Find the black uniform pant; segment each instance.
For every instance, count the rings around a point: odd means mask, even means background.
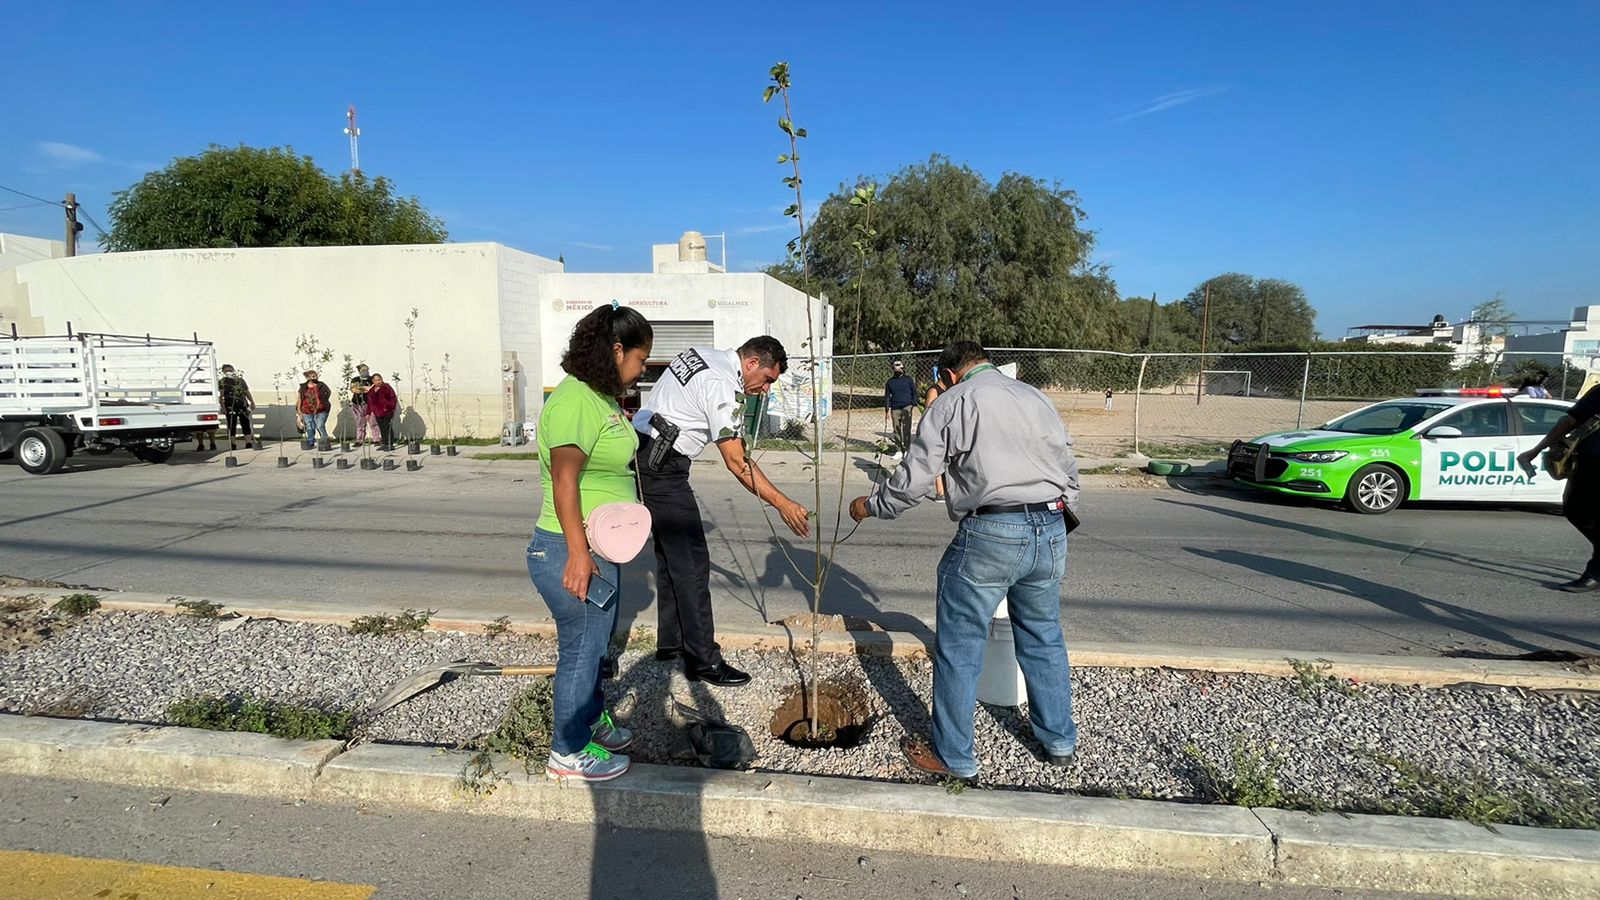
[[[394,441],[393,423],[394,415],[392,412],[390,415],[376,417],[383,448],[392,448]]]
[[[237,428],[248,440],[252,435],[251,412],[247,409],[233,409],[226,412],[228,436],[231,441],[235,436]]]
[[[713,667],[723,661],[716,640],[709,583],[710,561],[705,531],[694,493],[689,483],[691,459],[671,450],[659,468],[652,471],[647,462],[652,437],[642,437],[640,449],[635,461],[640,476],[641,500],[651,513],[653,542],[657,568],[658,648],[664,650],[682,650],[686,669]]]
[[[1568,521],[1591,543],[1591,556],[1584,570],[1583,575],[1600,578],[1600,459],[1582,461],[1567,482],[1563,500],[1563,512]]]

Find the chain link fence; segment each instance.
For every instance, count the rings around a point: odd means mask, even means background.
[[[1156,457],[1205,457],[1222,455],[1233,440],[1294,428],[1310,428],[1375,401],[1411,395],[1418,389],[1505,386],[1517,389],[1530,374],[1546,374],[1545,385],[1554,398],[1573,400],[1600,364],[1595,357],[1544,353],[1482,353],[1467,359],[1453,350],[1184,354],[1006,348],[989,350],[991,361],[1045,392],[1055,405],[1084,457],[1116,457],[1137,452]],[[825,425],[828,444],[864,450],[886,447],[893,437],[884,417],[884,387],[894,360],[902,360],[923,397],[933,382],[938,350],[896,354],[835,355],[832,365],[832,401]],[[791,425],[792,436],[801,437],[801,428]]]

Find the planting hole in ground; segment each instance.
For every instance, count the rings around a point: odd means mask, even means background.
[[[802,685],[791,686],[771,719],[770,733],[776,738],[801,749],[853,748],[863,740],[872,724],[863,688],[858,685],[824,680],[818,687],[816,734],[811,729],[810,691]]]

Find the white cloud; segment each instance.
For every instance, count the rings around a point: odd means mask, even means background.
[[[71,167],[106,162],[105,157],[95,151],[71,144],[58,142],[37,142],[36,147],[37,151],[48,160],[62,167]]]
[[[1115,119],[1118,124],[1140,117],[1161,112],[1221,93],[1229,89],[1227,85],[1215,85],[1206,87],[1186,89],[1160,96],[1146,102],[1136,109]]]
[[[568,245],[591,250],[608,252],[613,251],[615,247],[608,245],[578,241],[566,241]]]
[[[734,229],[732,233],[736,235],[752,235],[793,229],[797,227],[791,222],[782,222],[760,225],[747,226]]]

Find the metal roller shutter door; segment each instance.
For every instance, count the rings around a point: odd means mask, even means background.
[[[666,362],[684,350],[694,346],[709,347],[714,345],[714,323],[710,321],[671,321],[651,320],[654,336],[650,360],[654,362]]]

